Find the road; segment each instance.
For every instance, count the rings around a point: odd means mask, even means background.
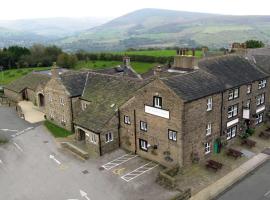
[[[269,200],[270,198],[270,161],[269,161],[255,171],[250,175],[234,186],[233,186],[231,190],[228,191],[218,198],[218,200]]]
[[[101,170],[101,166],[123,153],[119,151],[97,159],[90,159],[86,161],[79,159],[75,156],[59,147],[55,140],[41,124],[32,125],[18,118],[12,109],[0,106],[0,135],[7,135],[11,140],[6,145],[0,145],[0,185],[1,191],[0,196],[0,200],[90,200],[104,200],[108,199],[113,200],[163,200],[168,198],[175,194],[175,192],[167,191],[155,183],[155,179],[160,167],[158,167],[145,173],[129,182],[124,181],[121,177],[124,170],[126,174],[147,162],[137,157],[125,163],[110,170]],[[17,132],[23,133],[12,138]]]

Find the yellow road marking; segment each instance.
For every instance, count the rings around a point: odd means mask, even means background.
[[[119,169],[114,169],[112,172],[117,175],[121,175],[125,170],[125,168],[117,168]]]

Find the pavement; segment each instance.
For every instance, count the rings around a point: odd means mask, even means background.
[[[21,108],[24,115],[25,120],[29,122],[30,123],[37,123],[45,120],[44,117],[44,113],[38,110],[38,109],[32,102],[28,101],[22,101],[17,104],[21,107]]]
[[[259,153],[251,158],[251,159],[244,163],[242,165],[226,175],[220,179],[202,190],[193,196],[190,200],[205,200],[212,199],[216,197],[224,191],[235,184],[258,167],[264,163],[269,160],[269,155],[263,153]],[[236,200],[237,199],[238,200],[238,198],[234,199]]]
[[[77,157],[64,149],[60,148],[51,134],[41,124],[32,124],[18,118],[14,109],[0,106],[0,135],[8,135],[10,141],[6,144],[0,146],[0,186],[1,190],[0,199],[7,200],[90,200],[104,200],[108,199],[113,200],[165,200],[174,196],[177,192],[167,190],[157,184],[155,180],[162,167],[153,165],[153,169],[141,167],[147,165],[149,161],[138,157],[125,156],[125,160],[120,158],[127,154],[122,150],[118,150],[98,158],[85,161]],[[131,172],[136,172],[132,178],[126,179],[120,178]],[[111,165],[116,160],[118,160],[117,164]],[[102,166],[111,166],[106,169]]]

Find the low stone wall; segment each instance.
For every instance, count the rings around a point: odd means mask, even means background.
[[[179,194],[178,194],[174,197],[169,200],[187,200],[191,198],[191,189],[188,189],[184,191],[179,191]]]
[[[178,166],[172,168],[168,168],[164,170],[159,172],[159,174],[157,178],[157,182],[161,185],[165,187],[165,188],[174,189],[177,187],[175,176],[177,173],[178,175],[179,170],[180,170]]]

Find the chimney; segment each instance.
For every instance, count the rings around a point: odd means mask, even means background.
[[[53,65],[51,69],[52,78],[56,79],[59,78],[59,67],[57,67],[56,62],[53,62]]]
[[[160,76],[162,70],[160,65],[156,67],[154,71],[154,75],[158,77]]]
[[[181,55],[177,55],[174,57],[174,61],[173,68],[190,69],[196,69],[198,66],[198,58],[196,58],[195,53],[195,49],[192,49],[192,55],[188,55],[188,51],[189,51],[187,48],[179,50],[183,53]]]
[[[130,57],[126,56],[124,56],[123,59],[123,66],[126,68],[130,67]]]

